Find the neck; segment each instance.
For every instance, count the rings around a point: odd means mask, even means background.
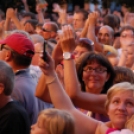
[[[4,96],[0,96],[0,109],[7,105],[7,103],[11,102],[12,101],[14,100],[10,97],[12,96],[8,96],[2,95]]]
[[[14,62],[9,62],[11,63],[7,63],[12,67],[14,73],[19,70],[26,69],[29,67],[27,66],[17,66],[14,64],[12,63]]]

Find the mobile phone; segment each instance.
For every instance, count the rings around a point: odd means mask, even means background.
[[[42,59],[46,62],[50,61],[48,60],[48,56],[46,51],[46,47],[47,43],[48,42],[44,41],[43,48],[43,52]]]

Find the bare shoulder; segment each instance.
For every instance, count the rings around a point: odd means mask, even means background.
[[[98,126],[96,130],[95,134],[106,134],[106,132],[108,129],[107,125],[101,122],[98,124]]]

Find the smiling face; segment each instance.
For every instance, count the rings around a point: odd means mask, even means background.
[[[98,94],[102,92],[100,91],[102,91],[106,81],[109,79],[109,74],[107,72],[107,68],[101,65],[95,61],[93,62],[92,63],[85,66],[84,69],[85,70],[87,71],[83,71],[83,79],[84,83],[86,86],[86,91],[92,93]],[[100,73],[97,71],[95,70],[104,70]]]
[[[98,39],[100,43],[107,45],[112,45],[114,39],[112,34],[112,30],[108,27],[104,26],[102,26],[99,31],[98,35]]]
[[[133,91],[131,90],[124,90],[126,91],[121,91],[115,92],[117,93],[113,95],[113,98],[112,96],[108,107],[108,114],[111,121],[114,127],[120,129],[124,128],[126,122],[134,113],[134,100]]]

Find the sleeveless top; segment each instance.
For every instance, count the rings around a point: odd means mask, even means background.
[[[109,128],[106,133],[107,134],[108,134],[119,129],[114,128]]]

